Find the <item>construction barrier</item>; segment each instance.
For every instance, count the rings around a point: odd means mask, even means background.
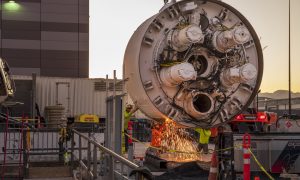
[[[251,176],[250,169],[250,162],[251,154],[249,150],[249,149],[251,145],[251,138],[249,134],[247,132],[245,135],[244,133],[243,140],[243,154],[244,152],[243,157],[244,164],[243,171],[243,179],[246,180],[250,180],[250,174]]]

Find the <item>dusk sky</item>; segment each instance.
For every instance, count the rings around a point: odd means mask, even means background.
[[[157,13],[163,5],[163,0],[116,0],[110,1],[94,0],[90,0],[90,77],[94,78],[98,77],[103,78],[108,74],[112,79],[113,70],[116,69],[118,78],[122,78],[122,70],[123,58],[126,46],[131,36],[140,24],[148,18]],[[261,86],[262,92],[273,92],[279,89],[288,89],[288,0],[222,0],[237,9],[248,19],[256,31],[261,40],[262,47],[266,47],[264,51],[264,67],[263,80]],[[291,0],[291,48],[292,80],[292,92],[300,92],[300,46],[298,45],[300,41],[300,0]]]

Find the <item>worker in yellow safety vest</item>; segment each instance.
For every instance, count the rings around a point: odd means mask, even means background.
[[[208,152],[208,147],[209,139],[211,135],[211,130],[209,129],[196,128],[195,131],[199,133],[200,135],[199,141],[198,148],[199,151],[203,150],[203,151],[206,155]]]
[[[133,105],[129,104],[127,104],[125,109],[124,116],[124,120],[123,131],[125,134],[125,149],[124,148],[123,153],[124,151],[127,152],[128,146],[128,136],[126,134],[128,134],[127,131],[128,127],[128,123],[133,115],[138,109],[137,107],[133,107]]]

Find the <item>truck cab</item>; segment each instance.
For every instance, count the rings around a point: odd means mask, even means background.
[[[277,113],[264,111],[258,111],[254,108],[247,108],[245,111],[240,114],[239,114],[229,123],[233,132],[242,132],[240,133],[249,132],[268,132],[270,128],[271,125],[276,123],[277,119]]]

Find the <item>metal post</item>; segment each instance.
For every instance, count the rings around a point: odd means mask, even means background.
[[[109,156],[109,174],[108,178],[115,179],[114,176],[114,169],[115,171],[114,167],[113,158],[110,154]]]
[[[289,79],[289,115],[291,115],[291,47],[290,49],[291,45],[291,40],[290,36],[291,32],[290,27],[290,0],[289,1],[289,59],[288,64],[289,62],[288,67],[289,67],[288,69],[289,73],[288,71],[289,75],[288,77]]]
[[[108,102],[109,84],[108,79],[108,75],[106,75],[106,114],[105,127],[104,140],[105,138],[104,143],[105,147],[110,148],[111,148],[110,145],[110,121],[108,119],[109,115]]]
[[[19,177],[21,177],[21,168],[22,166],[21,167],[22,159],[22,152],[24,149],[23,144],[22,140],[23,142],[23,138],[22,135],[23,137],[24,125],[24,113],[22,116],[22,122],[20,134],[19,139],[20,137],[19,152]]]
[[[113,106],[112,104],[113,108],[112,106],[113,111],[112,116],[112,129],[111,133],[112,139],[111,141],[113,146],[112,149],[113,150],[115,151],[116,150],[115,143],[115,136],[116,128],[115,130],[116,118],[116,106],[115,108],[116,104],[116,87],[115,89],[116,83],[116,70],[114,70],[113,73],[114,78],[113,81],[113,97],[112,102]]]
[[[37,77],[36,73],[33,73],[32,76],[32,113],[31,118],[34,119],[36,114],[35,103],[36,105],[36,75]]]
[[[97,149],[96,145],[94,145],[93,152],[93,176],[95,180],[97,177]]]
[[[115,96],[115,110],[116,108],[115,115],[115,125],[114,130],[115,140],[115,147],[114,151],[119,154],[121,155],[122,153],[122,95],[119,95]]]
[[[262,91],[259,89],[256,95],[256,110],[258,113],[259,109],[259,93]]]
[[[82,180],[83,178],[83,172],[82,168],[83,168],[81,164],[82,164],[81,161],[82,160],[79,160],[80,174],[80,175],[79,179]]]
[[[268,111],[267,99],[265,99],[265,111]]]
[[[121,137],[121,153],[123,153],[123,147],[125,150],[125,134],[123,134],[125,129],[124,127],[125,117],[124,119],[125,115],[125,108],[124,108],[127,101],[128,101],[128,96],[126,92],[125,94],[125,87],[126,83],[125,76],[125,65],[123,62],[123,66],[122,83],[122,92],[123,98],[122,96],[121,115],[121,132],[122,130]]]
[[[124,165],[125,164],[121,163],[120,168],[120,174],[123,175],[124,173]]]
[[[109,84],[108,79],[108,75],[106,75],[106,99],[107,101],[109,90]]]
[[[6,110],[6,118],[4,138],[4,146],[3,150],[4,154],[2,168],[2,180],[4,180],[5,173],[6,163],[7,149],[11,146],[8,144],[7,146],[8,139],[11,139],[7,137],[8,135],[8,117],[9,119],[8,115],[9,117],[8,113],[9,115],[8,111],[8,107]]]
[[[74,134],[72,130],[71,133],[71,167],[73,170],[74,166],[74,142],[75,144],[74,138]]]
[[[87,157],[87,166],[89,172],[91,169],[91,144],[89,140],[88,141]]]
[[[64,137],[60,137],[59,140],[58,145],[59,143],[59,162],[64,162],[64,150],[65,152],[63,144],[64,143],[63,138]],[[44,135],[44,134],[45,133],[41,134]],[[44,137],[43,138],[44,140]]]
[[[27,153],[26,153],[28,148],[27,145],[27,130],[24,130],[23,133],[23,177],[26,178],[27,178],[28,172],[27,174],[28,162]]]
[[[82,159],[82,145],[81,136],[79,136],[79,161],[83,160]]]
[[[114,70],[113,73],[114,78],[113,85],[113,96],[112,103],[113,108],[112,121],[113,119],[112,124],[112,129],[111,133],[112,141],[111,139],[112,145],[112,150],[115,150],[116,148],[115,139],[116,135],[115,137],[116,128],[115,130],[116,118],[116,87],[115,89],[116,83],[116,70]],[[114,170],[116,169],[113,157],[112,159],[112,166],[113,176],[114,174]]]

